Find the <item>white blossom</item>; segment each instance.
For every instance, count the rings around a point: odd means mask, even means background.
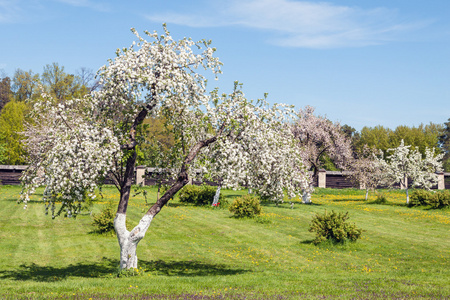
[[[406,203],[409,204],[408,181],[411,181],[413,187],[421,187],[429,190],[433,185],[437,183],[438,179],[436,172],[442,172],[442,162],[443,154],[437,154],[436,156],[434,149],[425,148],[425,157],[424,159],[419,151],[410,149],[411,145],[404,145],[403,139],[397,148],[389,149],[388,152],[393,152],[386,159],[380,158],[379,161],[387,183],[391,185],[399,183],[405,187],[407,196]]]

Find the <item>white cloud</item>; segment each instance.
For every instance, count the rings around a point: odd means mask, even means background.
[[[31,20],[35,20],[49,15],[52,8],[46,1],[34,0],[0,0],[0,23],[19,23],[28,22]],[[55,0],[53,1],[76,7],[83,7],[98,11],[109,11],[110,7],[109,3],[96,2],[89,0]]]
[[[225,4],[212,0],[204,2],[203,9],[191,13],[187,12],[157,12],[147,16],[150,20],[158,22],[167,22],[194,27],[241,26],[267,31],[271,34],[269,42],[281,46],[315,48],[352,47],[379,44],[395,39],[403,33],[425,25],[425,23],[405,23],[400,20],[396,11],[384,8],[365,9],[338,5],[322,2],[283,0],[229,0]]]
[[[11,23],[16,22],[21,13],[21,7],[19,3],[19,1],[11,0],[0,0],[0,23]]]
[[[106,3],[96,3],[92,1],[86,0],[56,0],[56,1],[67,4],[72,6],[79,7],[84,7],[99,11],[109,11],[109,5]]]

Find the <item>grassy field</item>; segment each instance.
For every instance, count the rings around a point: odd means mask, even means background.
[[[73,219],[59,217],[54,220],[44,214],[44,207],[37,194],[25,210],[22,204],[17,204],[20,187],[0,186],[0,299],[264,299],[450,299],[450,210],[431,210],[424,208],[409,208],[404,206],[405,196],[402,191],[386,191],[388,203],[383,205],[373,203],[374,195],[364,202],[364,191],[317,189],[312,198],[314,205],[306,205],[296,202],[293,209],[287,202],[279,206],[264,204],[262,218],[241,220],[232,218],[228,210],[184,205],[174,200],[155,218],[145,237],[138,246],[139,272],[137,276],[117,277],[119,248],[115,235],[104,236],[96,234],[89,213]],[[338,246],[329,244],[316,246],[311,243],[315,235],[307,231],[312,217],[325,211],[348,211],[351,220],[364,230],[362,240]],[[136,224],[148,205],[142,196],[131,199],[129,210],[130,227]],[[97,213],[110,202],[118,203],[118,192],[112,188],[105,188],[105,197],[94,204],[92,212]],[[229,200],[245,192],[223,191]],[[149,188],[149,202],[155,201],[155,190]]]

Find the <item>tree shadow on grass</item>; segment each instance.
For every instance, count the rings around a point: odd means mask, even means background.
[[[22,205],[24,204],[22,200],[18,197],[16,198],[6,198],[1,201],[16,202],[18,204],[22,204]],[[35,203],[44,204],[44,201],[42,199],[38,200],[35,200],[31,199],[26,202],[28,203]]]
[[[259,204],[262,206],[267,207],[271,207],[279,209],[292,209],[289,201],[285,201],[284,203],[280,204],[277,207],[276,203],[269,201],[263,201]],[[300,207],[317,206],[323,206],[323,204],[315,203],[314,202],[310,203],[294,202],[294,210],[300,208]]]
[[[100,262],[92,263],[82,263],[72,264],[64,267],[42,266],[35,263],[27,264],[22,264],[17,270],[10,270],[0,271],[0,279],[8,279],[22,281],[53,282],[63,280],[70,277],[97,278],[109,277],[118,273],[119,260],[103,257]],[[139,260],[138,267],[155,275],[174,276],[183,276],[187,277],[196,276],[213,276],[234,275],[248,272],[248,270],[231,268],[225,265],[204,263],[196,261],[165,261],[161,260],[153,261],[149,261]]]
[[[239,197],[240,197],[244,196],[240,194],[232,194],[224,195],[223,193],[223,197],[227,199],[229,198],[232,199]]]
[[[157,275],[174,276],[183,276],[187,277],[196,276],[212,276],[235,275],[244,273],[249,271],[248,270],[231,268],[228,266],[220,264],[210,264],[197,261],[165,261],[161,260],[151,261],[147,261],[139,260],[139,267],[143,268],[147,272],[156,273]]]
[[[303,244],[308,245],[314,244],[314,239],[306,239],[308,240],[304,240],[299,243]]]
[[[72,264],[63,267],[41,266],[35,263],[27,264],[22,264],[17,270],[5,270],[0,271],[0,279],[25,280],[43,282],[52,282],[57,281],[71,277],[80,277],[91,278],[102,277],[108,274],[111,274],[117,271],[117,267],[119,263],[118,260],[110,259],[104,257],[100,262],[90,263],[82,263]]]
[[[369,203],[364,199],[333,199],[332,202],[358,202],[362,204],[364,204]]]

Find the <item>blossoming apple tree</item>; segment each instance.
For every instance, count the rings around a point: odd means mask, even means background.
[[[322,164],[321,160],[327,155],[339,169],[345,169],[348,163],[352,158],[351,142],[340,129],[340,125],[332,122],[324,117],[314,116],[314,108],[310,106],[306,106],[305,108],[298,111],[296,120],[292,127],[292,131],[297,140],[298,145],[301,149],[302,158],[304,163],[312,173],[313,180],[317,181],[318,172]],[[303,203],[310,203],[310,197],[309,192],[305,192],[303,199]]]
[[[421,187],[429,190],[433,185],[437,183],[438,177],[436,172],[442,172],[442,162],[443,154],[435,154],[435,150],[427,148],[425,150],[425,155],[424,159],[419,151],[410,149],[411,145],[404,145],[403,139],[397,148],[389,149],[387,151],[392,153],[385,159],[381,158],[380,157],[379,162],[387,183],[389,181],[390,185],[397,183],[403,185],[406,190],[406,204],[409,204],[408,181],[411,181],[413,187]]]
[[[349,173],[348,177],[352,182],[360,185],[360,187],[366,190],[365,196],[365,200],[367,200],[369,191],[376,189],[378,185],[382,184],[385,177],[381,169],[380,162],[378,159],[377,152],[380,156],[379,151],[373,148],[370,148],[365,144],[361,151],[357,153],[355,158],[349,164],[348,169]]]
[[[114,225],[120,247],[120,269],[137,268],[136,248],[139,242],[144,236],[152,221],[162,208],[192,177],[194,168],[202,168],[204,173],[223,178],[224,185],[237,187],[241,183],[248,183],[262,194],[282,199],[284,187],[290,196],[298,195],[309,186],[301,161],[300,152],[290,149],[294,142],[287,120],[292,117],[292,109],[284,106],[269,106],[265,100],[248,101],[237,83],[230,94],[219,95],[218,90],[206,93],[206,80],[198,69],[203,68],[215,74],[220,73],[221,62],[213,55],[215,50],[208,41],[195,42],[186,38],[174,41],[164,25],[164,34],[145,32],[151,41],[146,40],[134,30],[137,40],[131,47],[118,50],[117,57],[99,70],[98,74],[102,88],[81,99],[75,99],[54,105],[51,98],[36,104],[33,111],[37,121],[27,129],[29,150],[33,152],[32,163],[23,177],[23,201],[27,201],[38,185],[45,184],[44,200],[54,216],[63,213],[68,216],[75,215],[79,212],[81,203],[88,197],[95,197],[94,190],[106,176],[112,178],[120,194]],[[136,227],[129,231],[125,224],[138,148],[142,140],[140,130],[143,120],[149,116],[162,116],[174,136],[175,144],[172,148],[175,159],[171,169],[175,171],[175,182],[146,212]],[[56,201],[61,201],[62,205],[56,210]]]

